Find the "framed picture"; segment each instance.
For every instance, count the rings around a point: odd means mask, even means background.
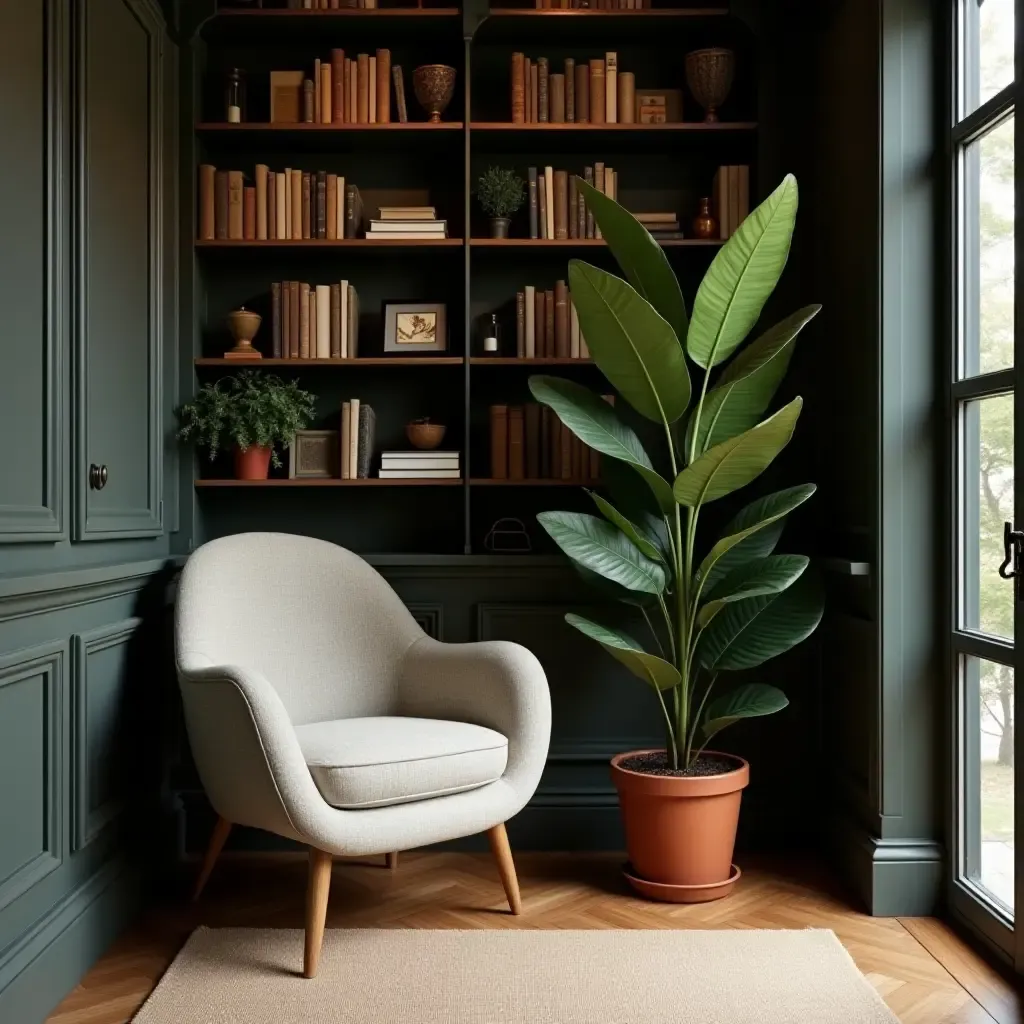
[[[447,331],[446,308],[445,303],[407,302],[385,302],[384,307],[384,353],[396,354],[438,353],[447,350]]]
[[[324,430],[298,430],[289,449],[289,478],[330,478],[336,475],[335,471],[338,465],[338,431]]]

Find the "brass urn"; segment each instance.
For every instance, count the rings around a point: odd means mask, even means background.
[[[687,83],[698,104],[705,109],[704,123],[714,123],[719,121],[718,109],[728,97],[733,81],[735,69],[735,55],[732,50],[720,48],[708,48],[694,51],[686,55],[685,63]]]
[[[262,316],[241,307],[228,314],[226,321],[229,332],[236,343],[232,349],[224,353],[224,358],[235,359],[259,359],[263,356],[252,344],[252,340],[255,336],[262,322]]]
[[[441,123],[441,115],[453,98],[456,73],[455,67],[438,64],[431,64],[417,67],[413,74],[413,85],[416,99],[428,114],[431,123]]]

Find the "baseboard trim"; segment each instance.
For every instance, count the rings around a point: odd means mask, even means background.
[[[40,1024],[136,915],[142,904],[142,873],[121,858],[108,863],[82,885],[67,895],[26,934],[8,948],[0,964],[0,1020],[29,1024]]]
[[[835,862],[870,914],[885,917],[934,915],[940,906],[945,870],[945,849],[939,841],[926,838],[877,838],[858,824],[847,820],[835,820],[829,830],[830,847]]]

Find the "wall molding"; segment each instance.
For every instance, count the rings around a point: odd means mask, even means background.
[[[123,803],[118,798],[107,800],[98,808],[89,808],[89,772],[88,765],[89,743],[88,716],[89,656],[95,653],[129,643],[143,619],[133,617],[86,632],[75,634],[72,639],[71,705],[72,713],[71,748],[71,849],[73,853],[82,850],[102,832],[123,810]]]
[[[409,602],[406,606],[410,613],[427,635],[438,641],[443,641],[443,619],[444,605],[439,602],[414,602]]]
[[[61,750],[62,742],[62,699],[64,686],[65,645],[61,640],[22,649],[0,657],[0,689],[41,675],[43,679],[45,715],[43,790],[45,798],[43,849],[0,882],[0,912],[61,865],[63,849],[61,829],[62,817]]]

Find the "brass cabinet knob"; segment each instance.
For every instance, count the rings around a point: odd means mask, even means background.
[[[89,484],[91,489],[96,490],[102,490],[105,486],[108,480],[108,469],[106,465],[99,466],[95,464],[91,464],[89,470]]]

